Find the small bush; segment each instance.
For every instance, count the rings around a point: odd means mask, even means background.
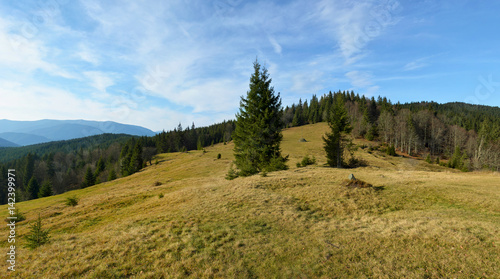
[[[164,194],[162,193],[161,192],[158,196],[160,199],[164,197]]]
[[[438,156],[436,159],[436,164],[440,165],[440,160]]]
[[[391,156],[395,156],[397,155],[396,152],[394,145],[393,144],[387,148],[386,154]]]
[[[265,170],[261,172],[261,177],[267,177],[268,175],[267,174],[267,170],[266,172]]]
[[[40,215],[39,216],[36,222],[30,226],[30,231],[25,237],[27,242],[26,247],[27,248],[34,249],[48,242],[50,238],[49,235],[49,230],[44,230],[42,227],[42,221]]]
[[[287,164],[286,166],[286,161],[288,160],[288,156],[284,157],[272,157],[269,163],[263,170],[267,171],[268,172],[284,170],[287,170],[288,168]]]
[[[79,200],[74,196],[72,197],[70,197],[66,198],[65,204],[68,206],[75,206],[77,205]]]
[[[425,160],[427,163],[432,164],[433,162],[432,158],[431,158],[430,154],[428,154]]]
[[[316,159],[313,155],[312,160],[309,156],[305,156],[300,163],[297,163],[297,167],[304,167],[308,165],[311,165],[316,164]]]
[[[15,223],[20,222],[26,220],[26,219],[25,215],[21,212],[20,212],[19,208],[17,208],[14,210],[14,214],[12,215],[9,214],[8,218],[9,217],[17,217],[17,219],[12,219],[12,220],[7,218],[4,220],[8,223],[13,220],[14,220],[17,222]]]
[[[238,177],[238,175],[235,170],[234,170],[232,165],[231,165],[229,170],[225,177],[225,179],[230,180],[232,180]]]
[[[159,186],[163,184],[161,183],[163,182],[157,181],[153,184],[155,186]]]
[[[158,165],[159,164],[159,160],[157,158],[155,161],[155,165]]]
[[[221,153],[218,153],[217,158],[217,159],[221,159]]]
[[[348,161],[346,167],[351,168],[363,167],[368,166],[368,164],[365,160],[356,158],[357,157],[352,156]]]

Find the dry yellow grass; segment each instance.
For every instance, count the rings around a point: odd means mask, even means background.
[[[16,273],[8,273],[5,268],[0,269],[0,277],[26,278],[343,278],[498,278],[500,274],[500,175],[491,172],[462,173],[416,160],[388,156],[376,151],[370,154],[360,148],[355,154],[368,162],[367,167],[348,170],[326,168],[321,136],[329,128],[323,123],[285,130],[283,152],[290,155],[289,170],[227,181],[224,177],[233,159],[231,143],[207,148],[207,154],[200,151],[159,155],[160,163],[128,177],[60,195],[17,204],[28,218],[17,227],[18,243]],[[51,230],[51,242],[33,251],[20,247],[28,230],[27,223],[35,219],[40,212],[45,226]],[[350,173],[374,186],[366,189],[350,189],[340,185]],[[294,165],[307,155],[316,157],[318,164],[298,169]],[[76,195],[80,203],[74,207],[64,206],[65,198]],[[1,247],[7,247],[6,236],[0,239]],[[6,226],[1,226],[0,235],[7,236]],[[0,206],[0,212],[7,212],[6,206]],[[298,142],[303,137],[309,142]],[[219,152],[223,159],[216,159]]]

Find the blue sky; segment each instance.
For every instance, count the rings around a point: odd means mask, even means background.
[[[253,62],[256,58],[269,69],[275,90],[281,93],[284,105],[336,90],[351,90],[369,96],[386,96],[394,102],[427,101],[448,102],[455,101],[500,106],[500,39],[498,35],[500,2],[483,0],[471,1],[390,0],[354,1],[335,0],[315,1],[303,0],[287,1],[199,0],[139,1],[74,1],[64,0],[8,1],[0,1],[0,118],[13,120],[68,119],[108,120],[144,126],[156,131],[173,129],[177,124],[203,126],[233,118],[239,106],[239,98],[247,92]]]

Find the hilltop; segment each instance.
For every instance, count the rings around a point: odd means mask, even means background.
[[[385,277],[430,278],[475,277],[494,278],[500,273],[500,203],[499,174],[486,171],[466,173],[407,157],[390,157],[377,150],[377,143],[358,139],[355,155],[367,162],[367,166],[353,169],[334,169],[326,167],[321,136],[329,129],[325,122],[283,130],[282,154],[290,156],[289,170],[270,173],[265,178],[259,175],[227,181],[224,177],[232,162],[232,143],[218,144],[201,151],[157,155],[158,163],[129,176],[83,189],[16,204],[28,218],[17,226],[18,263],[14,278],[75,278],[204,278],[219,277],[242,278],[290,278],[299,277],[342,278]],[[43,217],[44,228],[50,228],[51,242],[32,251],[20,247],[28,230],[27,223],[34,220],[39,214]],[[374,186],[366,189],[350,189],[341,185],[350,173]],[[316,157],[318,164],[299,169],[294,165],[307,155]],[[65,199],[76,195],[80,202],[74,207],[65,206]],[[0,235],[7,235],[7,227],[1,226]],[[0,239],[1,247],[7,247],[6,237]],[[7,213],[7,205],[2,205],[0,211]]]
[[[130,125],[109,121],[68,120],[48,120],[48,119],[33,121],[17,121],[2,119],[0,121],[0,147],[9,147],[14,145],[3,143],[2,139],[20,146],[37,144],[54,141],[60,141],[81,138],[109,133],[114,134],[126,134],[138,136],[154,136],[154,132],[146,128],[134,125]]]

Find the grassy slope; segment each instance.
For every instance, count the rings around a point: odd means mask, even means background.
[[[201,278],[219,277],[244,278],[263,277],[294,278],[375,277],[379,278],[498,277],[500,273],[500,175],[491,172],[462,173],[411,159],[388,157],[376,151],[371,154],[361,149],[355,154],[369,162],[369,166],[352,170],[326,168],[321,136],[328,128],[324,123],[284,130],[283,152],[290,155],[290,170],[228,181],[224,178],[232,159],[232,144],[215,146],[207,149],[208,153],[197,152],[166,154],[160,155],[160,164],[151,166],[129,177],[52,197],[17,204],[31,221],[41,213],[45,226],[51,230],[51,243],[32,251],[19,247],[28,229],[27,220],[18,225],[18,247],[17,278],[121,278],[180,278],[184,277]],[[374,185],[375,189],[346,189],[339,184],[352,172],[357,177]],[[294,164],[306,155],[315,155],[319,165],[297,169]],[[76,207],[65,207],[64,200],[73,194],[81,199]],[[0,235],[7,236],[6,226],[1,226]],[[7,247],[6,237],[1,237],[0,246]],[[6,276],[6,267],[0,269],[0,276]],[[298,143],[300,137],[306,138],[308,142]],[[0,212],[6,212],[6,206],[0,206]],[[217,153],[222,153],[222,159],[216,160]]]

